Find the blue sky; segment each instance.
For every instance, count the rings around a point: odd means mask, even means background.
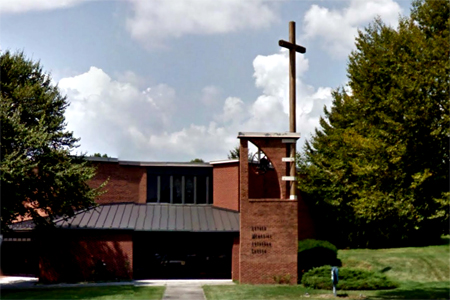
[[[379,15],[386,24],[396,26],[400,15],[409,15],[411,0],[285,1],[235,0],[127,0],[105,1],[81,0],[3,0],[0,4],[0,50],[22,51],[30,58],[39,60],[71,104],[66,111],[67,129],[74,132],[74,136],[81,138],[78,152],[100,153],[126,160],[163,161],[187,161],[199,157],[207,161],[225,159],[229,151],[239,143],[235,136],[241,131],[283,132],[288,130],[288,54],[278,46],[278,39],[288,40],[288,23],[295,20],[297,42],[307,48],[305,55],[297,54],[297,130],[302,136],[298,144],[299,150],[317,126],[324,105],[330,106],[332,90],[346,85],[346,68],[348,56],[353,49],[357,29],[363,29]]]

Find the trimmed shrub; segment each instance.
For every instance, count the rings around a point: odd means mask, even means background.
[[[302,277],[305,273],[313,268],[327,265],[342,266],[341,261],[337,257],[337,249],[334,245],[327,241],[310,239],[298,241],[298,277],[300,282]]]
[[[337,248],[331,243],[327,241],[321,240],[310,239],[306,239],[298,242],[298,253],[315,248],[323,248],[328,249],[335,253],[336,257],[337,255]]]
[[[391,289],[398,287],[397,283],[389,279],[386,275],[370,271],[344,267],[339,269],[339,281],[337,285],[337,290],[368,290]],[[331,266],[323,266],[321,267],[312,269],[303,275],[301,283],[306,287],[317,289],[332,289],[331,274]]]

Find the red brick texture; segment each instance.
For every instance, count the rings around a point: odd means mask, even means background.
[[[249,178],[254,175],[248,175],[252,170],[246,162],[248,151],[248,142],[247,138],[241,138],[240,155],[241,159],[240,164],[240,224],[239,279],[241,283],[260,284],[277,283],[277,278],[282,278],[293,284],[297,283],[297,254],[298,232],[298,202],[294,200],[287,200],[288,196],[287,184],[281,180],[281,176],[286,176],[287,168],[286,163],[282,162],[281,158],[286,156],[286,145],[278,138],[266,138],[248,139],[263,151],[271,162],[277,175],[271,178],[276,182],[266,183],[272,185],[278,185],[279,190],[278,198],[255,199],[248,197],[255,192],[249,191]],[[251,188],[259,188],[252,185]]]
[[[235,237],[233,241],[232,252],[232,280],[235,281],[235,280],[239,281],[239,236],[237,237]]]
[[[97,175],[88,183],[92,187],[97,187],[110,178],[109,181],[105,188],[104,188],[107,192],[101,196],[96,202],[100,204],[121,203],[125,202],[146,203],[147,197],[147,173],[145,167],[137,166],[121,165],[115,162],[99,162],[94,164],[97,166]]]
[[[239,210],[239,162],[233,162],[235,163],[217,164],[213,166],[213,196],[214,206],[237,211]]]
[[[41,283],[72,282],[125,279],[132,279],[133,261],[133,243],[131,234],[117,233],[71,232],[60,231],[42,238],[41,236],[38,248],[39,254],[39,279]]]
[[[266,173],[262,174],[257,174],[254,172],[249,172],[249,198],[254,199],[264,199],[269,198],[280,199],[280,187],[279,185],[276,171],[273,169],[269,169]],[[249,166],[250,170],[255,166],[251,164]]]

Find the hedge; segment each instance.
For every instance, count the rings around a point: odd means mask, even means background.
[[[389,279],[386,275],[370,271],[344,267],[339,269],[339,281],[337,285],[337,290],[368,290],[391,289],[398,287],[397,283]],[[332,289],[331,274],[331,266],[324,266],[315,268],[305,273],[302,278],[301,283],[306,287],[317,289]]]
[[[327,241],[310,239],[298,241],[298,276],[299,282],[305,273],[313,268],[328,265],[341,266],[341,261],[337,257],[337,249],[334,245]]]

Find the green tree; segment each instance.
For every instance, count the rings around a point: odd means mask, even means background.
[[[194,163],[203,163],[204,161],[204,160],[200,158],[197,158],[193,159],[189,162]]]
[[[103,155],[100,153],[95,153],[91,156],[94,157],[108,158],[108,155],[107,154],[103,154]]]
[[[299,186],[306,198],[318,208],[317,214],[334,221],[333,225],[325,221],[319,227],[319,232],[338,245],[371,246],[392,246],[397,243],[430,240],[448,231],[449,211],[449,135],[450,41],[449,36],[450,18],[448,1],[415,1],[409,18],[402,18],[397,29],[389,28],[378,18],[356,38],[356,49],[349,57],[348,71],[350,94],[339,88],[333,94],[333,102],[330,110],[324,109],[325,116],[320,122],[321,127],[306,145],[304,154],[298,160],[303,174],[299,180]]]
[[[239,159],[240,155],[240,150],[239,146],[234,147],[231,151],[230,149],[228,156],[228,159]]]
[[[83,157],[75,157],[70,155],[71,150],[77,147],[78,139],[74,138],[71,132],[65,131],[64,112],[68,105],[66,98],[60,95],[58,88],[52,84],[50,75],[44,72],[40,64],[27,59],[23,53],[13,54],[7,51],[0,55],[0,70],[1,74],[0,89],[1,151],[0,179],[2,196],[1,207],[1,231],[7,231],[10,224],[15,220],[22,218],[32,218],[37,226],[52,225],[51,220],[57,216],[73,215],[74,211],[94,205],[94,200],[99,194],[99,189],[91,189],[86,182],[95,175],[95,168],[88,166]]]
[[[240,146],[236,146],[231,150],[230,150],[228,155],[228,159],[232,160],[233,159],[239,159],[240,157]],[[253,157],[254,154],[253,153],[249,151],[248,154],[248,160],[251,161]]]

